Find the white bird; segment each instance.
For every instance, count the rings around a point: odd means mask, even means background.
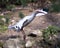
[[[8,26],[9,29],[14,29],[18,32],[23,31],[23,28],[29,24],[29,22],[30,24],[32,20],[33,22],[33,19],[37,16],[41,16],[47,14],[47,12],[42,10],[37,10],[32,13],[32,14],[25,17],[20,20],[18,20],[20,21],[15,24],[16,25]],[[25,34],[24,31],[23,34]]]

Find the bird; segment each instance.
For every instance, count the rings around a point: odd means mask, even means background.
[[[37,16],[41,16],[47,14],[47,12],[42,9],[40,9],[42,10],[38,9],[36,10],[30,15],[26,16],[20,20],[14,25],[10,26],[8,26],[8,29],[13,29],[18,32],[22,31],[22,32],[24,36],[25,37],[23,37],[25,41],[26,36],[24,31],[23,28],[32,22],[35,17]],[[39,13],[40,13],[40,14],[39,15]]]

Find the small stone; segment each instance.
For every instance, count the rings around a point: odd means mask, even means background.
[[[31,33],[38,35],[36,36],[42,36],[43,33],[39,30],[35,30]]]
[[[0,19],[3,20],[5,23],[6,21],[6,19],[4,18]]]
[[[11,20],[11,22],[15,22],[15,20]]]
[[[32,47],[33,43],[34,42],[28,41],[27,41],[25,45],[27,47]]]
[[[43,25],[45,22],[46,21],[42,21]]]
[[[13,24],[11,25],[13,25],[17,22],[13,19],[9,21]]]
[[[2,14],[1,12],[1,16],[4,16],[3,12]]]

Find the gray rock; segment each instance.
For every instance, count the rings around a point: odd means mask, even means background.
[[[3,46],[3,48],[23,48],[24,46],[24,42],[18,38],[13,39],[15,38],[7,40]]]
[[[28,40],[25,45],[27,47],[32,47],[34,43],[34,41],[30,41]]]
[[[42,31],[38,30],[34,30],[30,33],[36,34],[38,36],[42,36],[43,35]]]

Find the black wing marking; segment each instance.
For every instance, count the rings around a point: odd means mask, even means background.
[[[23,26],[24,28],[27,24],[28,26],[28,19],[26,19],[23,24]]]

